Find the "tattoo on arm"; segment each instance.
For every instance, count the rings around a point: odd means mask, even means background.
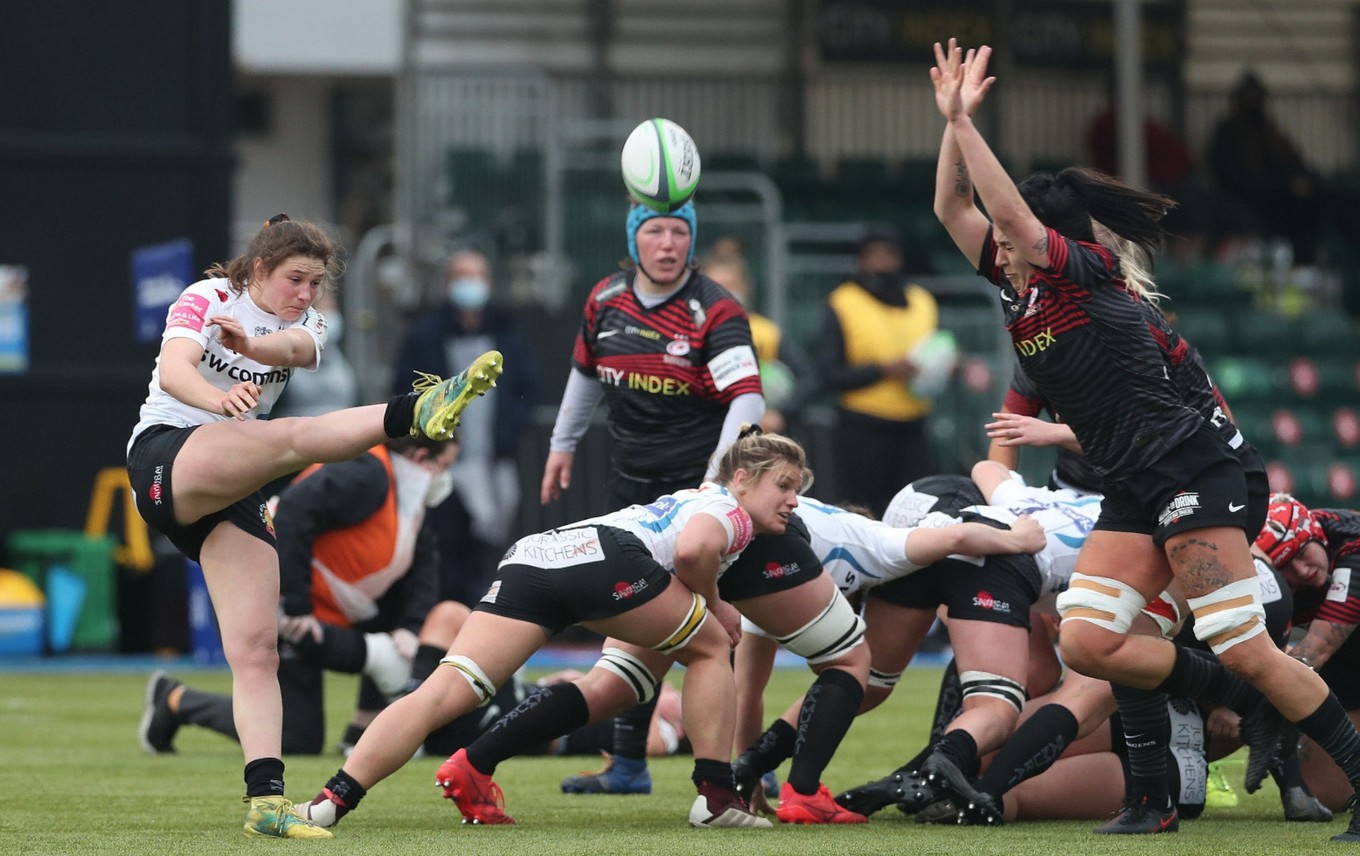
[[[1305,660],[1313,669],[1321,668],[1340,647],[1344,644],[1354,631],[1357,625],[1351,624],[1339,624],[1315,619],[1309,626],[1308,631],[1302,640],[1289,651],[1292,657]]]
[[[1034,246],[1035,250],[1041,253],[1046,257],[1048,252],[1049,244],[1049,237],[1046,231],[1043,236]]]
[[[973,194],[973,188],[966,164],[961,158],[955,162],[955,174],[954,193],[957,197],[964,198],[971,198]]]

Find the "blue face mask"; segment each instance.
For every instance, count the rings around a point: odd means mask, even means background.
[[[490,285],[486,280],[474,277],[463,277],[449,281],[447,294],[449,301],[458,309],[473,310],[482,308],[488,303],[490,295]]]

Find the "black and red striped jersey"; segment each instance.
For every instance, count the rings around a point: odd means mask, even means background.
[[[1331,568],[1327,586],[1323,588],[1301,588],[1295,591],[1295,624],[1303,624],[1315,618],[1337,624],[1360,624],[1360,512],[1347,509],[1312,509],[1312,513],[1324,532]]]
[[[1213,384],[1201,355],[1191,343],[1180,336],[1160,310],[1146,301],[1139,301],[1147,322],[1148,329],[1162,350],[1173,382],[1184,402],[1198,412],[1223,440],[1236,448],[1243,442],[1238,429],[1227,414],[1227,405],[1219,389]]]
[[[1090,465],[1084,455],[1058,445],[1054,469],[1054,473],[1060,485],[1090,492],[1103,492],[1104,487],[1102,478]],[[1050,406],[1045,397],[1017,364],[1014,369],[1011,385],[1005,397],[1003,406],[1009,412],[1027,416],[1038,417],[1045,409],[1057,419],[1062,419]]]
[[[740,304],[712,280],[693,271],[685,285],[661,304],[646,309],[635,295],[632,273],[619,273],[598,282],[587,299],[582,325],[574,346],[573,363],[577,369],[596,378],[604,387],[616,464],[627,473],[642,478],[677,478],[696,471],[701,477],[717,444],[729,403],[741,394],[763,392],[748,320]]]
[[[1000,287],[1005,322],[1022,368],[1062,419],[1071,426],[1091,465],[1106,478],[1122,479],[1141,470],[1198,430],[1202,417],[1180,397],[1160,346],[1149,331],[1137,296],[1125,289],[1116,258],[1101,245],[1072,241],[1049,228],[1049,267],[1035,272],[1024,295],[1018,295],[995,263],[995,244],[989,231],[982,247],[979,273]]]

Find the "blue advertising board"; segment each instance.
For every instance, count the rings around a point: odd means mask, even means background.
[[[136,248],[131,255],[131,275],[133,286],[133,330],[135,340],[140,343],[156,342],[162,333],[168,309],[191,282],[195,281],[193,274],[193,245],[189,239],[179,239],[160,244]]]

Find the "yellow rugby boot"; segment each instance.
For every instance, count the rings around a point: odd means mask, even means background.
[[[423,434],[431,439],[443,440],[452,438],[461,414],[474,397],[480,396],[493,386],[503,370],[503,357],[499,351],[493,350],[480,355],[463,371],[446,381],[435,375],[418,371],[420,377],[413,385],[413,390],[422,393],[416,401],[411,436]]]
[[[244,826],[245,833],[249,836],[267,836],[298,839],[329,839],[333,837],[331,832],[304,818],[291,801],[282,796],[243,797],[250,806]]]

